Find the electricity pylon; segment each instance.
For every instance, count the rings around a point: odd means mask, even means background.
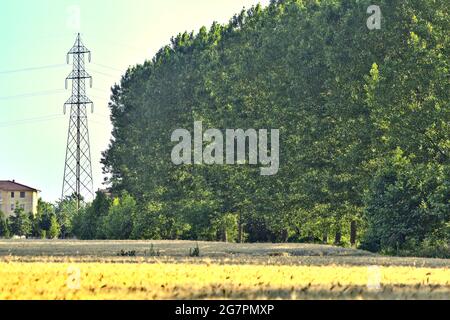
[[[73,59],[73,70],[66,79],[66,88],[67,90],[68,80],[72,80],[72,95],[64,105],[64,113],[66,113],[66,107],[70,106],[70,113],[66,152],[63,184],[62,193],[62,200],[65,196],[76,197],[77,211],[80,207],[80,203],[84,200],[94,196],[93,191],[93,185],[91,161],[89,136],[87,112],[87,106],[91,105],[91,112],[93,112],[93,103],[86,95],[85,79],[89,79],[92,88],[92,78],[85,70],[85,54],[88,54],[89,63],[91,59],[91,53],[84,45],[81,40],[80,34],[78,34],[74,45],[67,54],[67,62],[69,65],[69,56],[72,55]]]

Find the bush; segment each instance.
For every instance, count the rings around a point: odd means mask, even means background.
[[[23,209],[19,208],[16,208],[15,212],[14,210],[14,215],[10,218],[11,222],[11,232],[13,235],[20,236],[24,236],[26,237],[31,235],[32,231],[32,221],[30,218],[31,214],[27,213],[25,213]]]
[[[58,220],[61,230],[60,234],[62,239],[73,236],[73,222],[74,218],[78,213],[76,200],[75,195],[71,196],[67,196],[63,199],[57,202],[55,210],[56,216]],[[82,211],[85,208],[81,208]]]
[[[199,257],[200,255],[200,249],[198,245],[198,243],[195,248],[190,248],[189,252],[189,256],[192,257]]]
[[[10,237],[10,233],[8,220],[5,215],[1,210],[0,212],[0,237],[8,238]]]
[[[155,249],[153,244],[151,244],[151,246],[149,250],[150,251],[145,251],[145,255],[148,256],[160,256],[160,251],[159,249]]]
[[[213,228],[215,228],[217,236],[217,240],[225,242],[236,242],[238,239],[238,218],[236,214],[228,213],[215,220],[212,224]]]
[[[426,239],[421,245],[416,252],[417,255],[423,257],[435,258],[450,259],[450,244],[448,240],[440,240],[438,241]]]
[[[410,160],[404,157],[398,150],[376,175],[366,199],[366,214],[368,225],[368,230],[362,248],[367,250],[398,254],[405,251],[413,253],[422,252],[431,252],[431,246],[436,243],[436,249],[441,248],[440,241],[444,243],[450,241],[447,224],[450,219],[450,186],[449,167],[437,164],[412,164]]]
[[[87,208],[82,208],[74,215],[72,225],[72,229],[74,234],[77,238],[85,240],[98,239],[106,239],[105,233],[103,229],[103,223],[104,217],[108,215],[111,204],[111,200],[102,192],[97,192],[96,197],[90,206],[85,207]]]
[[[133,218],[136,213],[136,203],[134,199],[129,195],[125,193],[120,199],[115,199],[112,206],[110,207],[108,215],[104,217],[103,224],[103,229],[107,238],[110,239],[129,239],[132,232],[133,226]]]
[[[52,216],[55,216],[55,208],[53,204],[45,202],[41,199],[38,199],[37,214],[33,217],[32,222],[32,226],[33,230],[32,233],[33,237],[38,237],[44,239],[46,238],[49,232],[51,225],[51,220]]]
[[[169,240],[180,239],[189,231],[191,227],[177,211],[177,209],[172,206],[175,202],[175,201],[170,205],[154,201],[151,201],[136,208],[136,213],[133,219],[133,229],[131,237],[134,239],[165,239]]]
[[[53,239],[58,238],[61,232],[61,229],[56,217],[57,216],[52,216],[51,218],[49,231],[48,234],[49,238]]]
[[[119,256],[126,257],[132,257],[136,256],[136,251],[134,250],[127,251],[122,249],[117,255]]]

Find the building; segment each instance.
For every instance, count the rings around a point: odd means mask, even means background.
[[[0,180],[0,210],[8,217],[14,214],[14,211],[18,206],[28,213],[29,212],[35,214],[37,213],[38,197],[39,190],[20,184],[14,181],[6,181]]]

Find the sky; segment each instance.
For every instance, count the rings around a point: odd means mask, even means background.
[[[79,31],[85,46],[92,51],[92,62],[86,64],[86,70],[93,76],[93,88],[87,90],[87,95],[94,103],[94,113],[89,115],[89,123],[94,191],[104,187],[100,153],[107,149],[111,136],[108,104],[111,86],[120,82],[120,78],[127,68],[151,59],[161,47],[169,43],[171,37],[185,31],[197,31],[203,26],[210,26],[214,21],[225,23],[243,8],[248,8],[259,3],[266,6],[270,0],[83,0],[76,1],[45,0],[1,0],[0,5],[0,38],[2,42],[0,53],[0,180],[12,180],[41,190],[40,196],[45,200],[54,202],[61,197],[69,114],[63,114],[63,104],[71,95],[71,84],[65,91],[65,79],[73,67],[66,64],[66,55],[75,42],[76,35]]]

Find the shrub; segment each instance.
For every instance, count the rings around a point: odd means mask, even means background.
[[[421,248],[429,252],[431,245],[441,243],[438,241],[448,242],[450,238],[447,229],[447,224],[450,219],[450,186],[449,167],[437,164],[413,164],[398,151],[394,155],[377,174],[372,184],[366,200],[366,214],[368,225],[368,231],[362,247],[372,251],[383,251],[389,253],[412,252],[420,252]]]
[[[54,239],[54,238],[58,238],[61,232],[61,229],[56,217],[57,216],[52,216],[50,222],[50,226],[48,234],[49,238]]]
[[[111,205],[111,200],[102,192],[97,192],[96,197],[90,206],[81,209],[74,215],[72,224],[73,228],[73,232],[76,237],[80,239],[86,240],[95,239],[105,239],[106,237],[104,230],[104,217],[108,215]]]
[[[200,255],[200,249],[198,245],[198,243],[195,248],[190,248],[189,252],[189,256],[192,257],[199,257]]]
[[[0,213],[0,237],[10,238],[10,233],[8,220],[5,215],[1,210]]]
[[[108,215],[104,217],[103,224],[103,228],[105,235],[108,239],[129,239],[132,232],[133,226],[133,218],[136,213],[136,201],[128,194],[124,193],[120,199],[115,199],[112,206],[110,207]]]
[[[19,208],[18,208],[14,211],[14,215],[10,218],[11,220],[11,230],[13,235],[20,236],[30,236],[32,232],[32,222],[30,218],[30,214],[29,213],[25,213],[23,209]]]
[[[124,257],[128,256],[129,257],[136,256],[136,251],[134,250],[126,251],[122,249],[117,255],[120,256],[124,256]]]
[[[436,241],[434,240],[426,239],[420,246],[416,252],[417,255],[423,257],[435,258],[450,259],[450,244],[448,240],[440,240]]]
[[[160,252],[157,248],[157,250],[154,249],[154,245],[152,243],[151,246],[148,252],[146,250],[146,255],[149,256],[160,256]]]

